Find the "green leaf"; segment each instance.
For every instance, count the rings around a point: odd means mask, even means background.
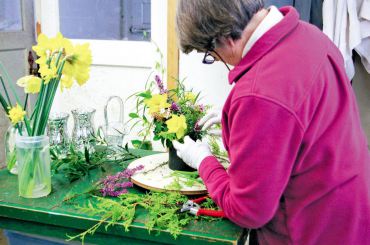
[[[130,113],[129,116],[131,118],[139,118],[139,115],[136,113]]]
[[[152,96],[150,92],[151,91],[145,91],[147,92],[143,92],[137,95],[138,97],[142,97],[148,99],[150,99]]]

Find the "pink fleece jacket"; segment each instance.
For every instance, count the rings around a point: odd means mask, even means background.
[[[208,157],[202,161],[199,171],[213,200],[222,208],[229,219],[242,227],[257,229],[259,244],[304,244],[370,244],[370,159],[366,138],[360,124],[359,114],[354,94],[345,72],[343,59],[339,51],[326,36],[313,26],[300,21],[298,14],[294,8],[287,7],[279,10],[284,14],[284,19],[262,36],[237,66],[229,74],[230,83],[236,83],[224,106],[222,120],[223,140],[231,161],[231,165],[227,173],[215,157]]]

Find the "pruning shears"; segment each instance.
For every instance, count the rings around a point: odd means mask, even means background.
[[[208,197],[209,196],[205,196],[193,200],[189,200],[183,204],[181,210],[180,208],[180,212],[188,212],[191,214],[198,216],[202,215],[205,216],[217,217],[224,218],[225,216],[224,212],[222,210],[218,210],[204,209],[200,207],[200,203],[204,202]]]

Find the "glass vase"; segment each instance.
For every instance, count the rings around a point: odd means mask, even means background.
[[[48,137],[49,135],[50,146],[51,148],[59,158],[64,158],[66,157],[69,150],[69,144],[68,127],[67,123],[68,123],[69,114],[65,113],[55,113],[51,115],[50,116],[48,122],[47,131]]]
[[[5,135],[4,140],[5,138],[5,156],[7,168],[9,171],[11,173],[16,175],[18,172],[16,157],[15,138],[17,133],[17,129],[12,125],[11,125],[6,132]]]
[[[24,136],[16,135],[16,146],[18,166],[18,174],[19,196],[27,198],[37,198],[47,196],[51,191],[50,151],[49,142],[49,138],[46,136]]]
[[[72,142],[76,150],[81,152],[85,152],[86,147],[90,153],[94,152],[94,144],[92,138],[95,132],[93,120],[94,115],[96,110],[92,108],[86,109],[78,109],[72,110],[72,113],[74,121],[74,125],[72,133]]]

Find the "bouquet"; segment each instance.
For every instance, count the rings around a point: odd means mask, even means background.
[[[145,86],[145,90],[135,94],[136,100],[136,107],[135,111],[129,114],[131,120],[135,121],[132,127],[139,125],[143,128],[139,133],[143,138],[140,144],[144,144],[149,136],[153,135],[153,141],[161,141],[162,145],[170,149],[170,157],[171,159],[172,141],[175,140],[182,142],[185,136],[189,136],[194,140],[202,139],[204,133],[198,125],[198,121],[204,116],[208,107],[198,102],[201,93],[195,93],[191,90],[187,89],[184,84],[184,80],[180,81],[176,80],[178,86],[174,89],[167,89],[164,85],[161,76],[163,77],[165,69],[163,68],[162,63],[157,62],[156,69],[160,74],[150,76]]]
[[[38,181],[41,181],[44,173],[51,172],[46,169],[43,174],[41,165],[46,161],[50,161],[49,151],[45,147],[46,142],[43,138],[54,98],[58,87],[62,90],[71,88],[75,81],[80,85],[84,85],[89,78],[89,72],[92,59],[91,52],[88,44],[74,45],[59,32],[54,38],[48,38],[45,34],[40,34],[37,41],[37,45],[32,48],[39,58],[35,61],[39,66],[39,77],[31,75],[20,78],[17,82],[18,86],[23,87],[26,94],[26,101],[22,103],[19,99],[11,82],[8,74],[0,63],[1,72],[4,76],[5,80],[0,76],[1,84],[5,92],[0,92],[0,102],[11,122],[18,131],[19,135],[29,137],[26,141],[22,142],[21,146],[17,144],[17,160],[20,165],[18,173],[19,175],[19,185],[20,195],[26,196],[30,196]],[[37,94],[37,99],[33,109],[27,108],[27,101],[30,94]],[[15,99],[14,104],[11,100],[5,85],[6,80],[12,92]],[[25,146],[31,142],[35,143],[33,147]]]

